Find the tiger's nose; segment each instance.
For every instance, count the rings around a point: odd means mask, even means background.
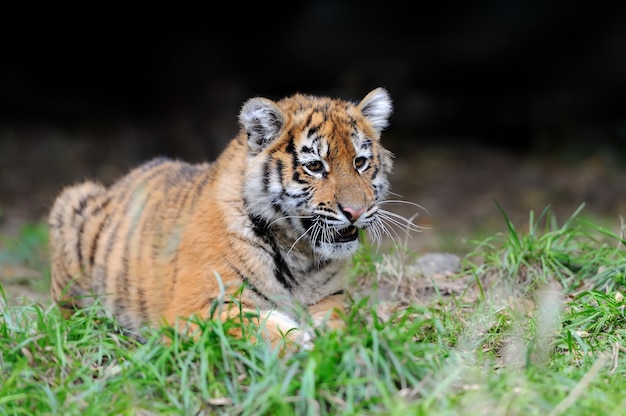
[[[353,223],[365,212],[366,208],[365,207],[355,208],[357,209],[350,207],[341,207],[341,209],[344,214],[347,218],[347,219]]]

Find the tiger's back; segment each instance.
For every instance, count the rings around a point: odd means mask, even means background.
[[[52,260],[52,296],[63,306],[71,308],[89,306],[97,297],[114,314],[123,326],[136,329],[141,323],[156,322],[160,317],[169,285],[167,270],[175,258],[181,236],[190,215],[204,187],[210,184],[212,168],[208,165],[196,165],[160,158],[140,166],[108,189],[98,184],[88,182],[66,189],[57,199],[50,213]]]
[[[206,318],[214,300],[238,294],[238,303],[245,311],[260,312],[258,322],[264,322],[268,340],[274,342],[292,329],[305,325],[294,311],[301,306],[309,312],[315,324],[340,325],[345,279],[341,270],[358,246],[357,231],[362,228],[371,231],[375,237],[386,231],[380,206],[388,190],[387,172],[391,169],[391,154],[379,144],[380,132],[386,127],[391,105],[386,91],[377,88],[357,104],[323,97],[297,95],[275,102],[261,98],[250,99],[243,107],[240,116],[241,131],[214,163],[197,165],[161,158],[139,166],[108,188],[90,181],[63,190],[50,212],[52,296],[67,311],[91,305],[98,298],[126,329],[136,330],[143,325],[175,324],[177,319],[197,315]],[[225,320],[242,312],[226,310],[219,317]],[[291,338],[308,339],[308,335],[293,331]]]

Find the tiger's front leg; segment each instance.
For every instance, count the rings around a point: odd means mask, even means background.
[[[344,317],[345,313],[344,294],[329,296],[316,304],[308,307],[307,311],[309,315],[309,325],[300,323],[288,314],[279,310],[261,310],[237,307],[231,304],[224,305],[225,309],[220,311],[215,315],[205,317],[205,319],[219,319],[224,322],[228,320],[235,320],[250,324],[259,328],[261,337],[274,348],[280,348],[283,353],[296,351],[301,348],[309,349],[313,348],[314,328],[311,328],[310,324],[317,328],[324,328],[334,330],[343,328],[345,324]],[[251,333],[244,334],[242,328],[237,326],[229,331],[231,335],[239,338],[244,337],[254,341],[256,337]],[[179,330],[191,334],[198,329],[196,325],[187,323],[179,326]]]
[[[334,330],[343,328],[345,325],[344,316],[345,318],[345,296],[342,294],[335,294],[337,295],[332,295],[309,307],[308,311],[312,318],[313,324],[317,327],[325,327]]]
[[[285,313],[277,310],[263,311],[249,309],[230,308],[229,310],[223,311],[218,315],[222,321],[234,319],[245,323],[249,323],[258,328],[262,338],[274,348],[280,348],[283,353],[287,351],[295,351],[301,347],[310,345],[312,337],[310,332],[302,329],[299,323],[291,317]],[[243,334],[241,327],[236,327],[229,332],[236,337],[245,337],[253,341],[257,338],[252,334]]]
[[[300,348],[309,349],[314,348],[314,342],[315,328],[321,328],[327,330],[337,330],[345,327],[345,298],[343,294],[339,294],[330,296],[315,304],[308,307],[306,312],[309,314],[309,326],[306,323],[300,324],[294,320],[288,315],[280,311],[274,310],[269,312],[265,312],[260,314],[263,335],[266,340],[270,342],[273,347],[279,346],[282,342],[282,351],[294,351]]]
[[[309,326],[300,324],[289,315],[278,310],[264,311],[259,312],[245,309],[240,311],[224,311],[220,314],[222,319],[251,319],[244,316],[255,316],[252,319],[254,324],[260,326],[262,337],[274,347],[281,347],[283,352],[296,350],[302,347],[308,349],[313,348],[314,329]],[[316,304],[307,307],[307,311],[310,317],[310,321],[314,327],[335,330],[343,328],[345,324],[345,298],[343,294],[331,295]],[[241,330],[236,330],[235,336],[242,336]]]

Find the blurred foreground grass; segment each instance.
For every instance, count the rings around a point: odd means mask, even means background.
[[[0,239],[0,282],[6,291],[0,302],[0,414],[60,414],[69,415],[136,414],[326,414],[559,415],[624,415],[626,383],[626,304],[624,297],[626,278],[623,225],[606,228],[573,215],[561,224],[548,209],[538,214],[531,212],[522,231],[502,211],[504,231],[476,241],[455,272],[425,272],[417,266],[418,255],[402,248],[380,254],[365,246],[355,258],[352,270],[355,289],[344,332],[318,332],[315,347],[282,358],[263,343],[230,338],[228,332],[237,322],[201,321],[202,335],[195,341],[174,335],[172,344],[162,343],[162,335],[172,336],[168,328],[145,330],[145,344],[123,335],[116,322],[103,316],[97,306],[64,321],[49,301],[18,301],[15,287],[27,287],[32,293],[47,293],[46,226],[35,224],[24,227],[17,237]]]

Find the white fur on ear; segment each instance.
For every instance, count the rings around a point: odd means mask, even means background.
[[[239,120],[248,135],[248,144],[251,151],[255,154],[259,152],[275,139],[282,129],[284,122],[284,117],[280,108],[270,99],[256,97],[249,100],[244,104],[240,113]]]
[[[374,129],[380,134],[384,128],[388,127],[388,119],[392,112],[392,104],[391,99],[387,91],[383,88],[377,88],[366,95],[358,105],[358,107],[363,114],[369,121]]]

